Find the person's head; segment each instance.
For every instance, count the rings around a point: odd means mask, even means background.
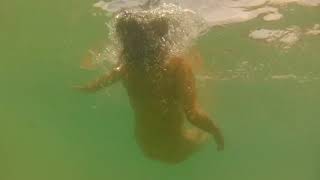
[[[116,34],[119,39],[125,53],[131,57],[130,59],[133,60],[138,61],[142,59],[149,59],[148,61],[156,60],[155,58],[165,51],[163,47],[168,33],[168,20],[164,17],[163,17],[148,13],[148,11],[138,11],[134,12],[122,11],[116,16],[116,20],[115,24]]]

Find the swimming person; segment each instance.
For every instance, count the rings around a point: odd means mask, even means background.
[[[133,108],[135,117],[135,133],[137,141],[143,152],[149,158],[172,164],[178,163],[186,159],[199,148],[200,144],[205,141],[208,133],[214,136],[218,150],[223,150],[224,146],[224,142],[223,137],[219,129],[214,122],[210,120],[208,116],[202,109],[198,102],[196,91],[195,78],[191,68],[184,58],[177,56],[170,56],[168,46],[164,42],[168,34],[169,26],[167,17],[154,15],[147,18],[148,11],[128,11],[124,10],[115,17],[115,33],[121,45],[121,52],[117,64],[110,72],[83,86],[77,87],[79,89],[86,92],[95,92],[101,89],[109,86],[116,82],[121,81],[127,91],[131,106]],[[187,128],[184,124],[185,118],[193,125],[198,128]]]

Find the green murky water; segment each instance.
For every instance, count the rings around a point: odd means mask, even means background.
[[[284,74],[293,73],[300,77],[311,71],[315,74],[320,74],[320,37],[316,36],[303,39],[296,45],[285,52],[274,46],[249,39],[248,32],[256,27],[279,28],[291,25],[311,26],[315,23],[320,23],[320,8],[291,7],[295,10],[286,12],[287,19],[268,23],[256,20],[241,24],[237,24],[215,29],[199,41],[205,60],[204,72],[209,73],[230,69],[245,61],[251,64],[271,64],[269,70],[254,74],[255,79],[211,80],[199,80],[199,91],[202,102],[206,110],[215,117],[222,128],[226,139],[226,147],[224,152],[216,152],[213,141],[187,161],[175,166],[170,166],[145,159],[135,143],[133,135],[133,114],[130,108],[126,94],[119,83],[109,90],[93,95],[82,94],[72,90],[71,85],[82,83],[96,76],[100,72],[80,70],[79,64],[89,49],[103,43],[107,35],[103,17],[92,16],[92,1],[41,1],[37,0],[25,1],[15,1],[1,0],[0,5],[0,47],[1,51],[0,70],[0,180],[7,180],[183,180],[271,180],[320,180],[320,95],[320,80],[300,82],[294,79],[274,80],[264,80],[265,73]]]

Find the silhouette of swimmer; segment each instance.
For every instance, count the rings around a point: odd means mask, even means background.
[[[116,18],[116,34],[122,44],[122,51],[117,64],[110,72],[83,86],[76,87],[84,92],[95,92],[116,82],[121,81],[126,89],[135,115],[135,133],[138,144],[146,156],[152,159],[168,163],[178,163],[186,159],[199,148],[200,144],[204,142],[207,133],[212,134],[216,142],[218,150],[223,150],[224,146],[224,142],[223,137],[219,129],[215,124],[201,108],[197,99],[194,75],[190,66],[185,59],[178,57],[168,57],[168,48],[162,44],[163,39],[168,33],[168,20],[164,17],[158,17],[148,21],[138,14],[127,12],[119,14]],[[198,128],[187,129],[184,125],[185,117],[193,125]]]

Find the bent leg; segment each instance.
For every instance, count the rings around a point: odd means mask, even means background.
[[[218,150],[223,150],[224,146],[224,142],[223,137],[219,129],[214,123],[214,122],[210,120],[207,114],[198,108],[187,109],[186,113],[188,121],[195,126],[213,135],[214,138],[218,146]]]
[[[197,145],[201,145],[207,141],[208,139],[208,134],[201,130],[196,128],[189,128],[185,130],[184,135],[185,138],[190,141]]]
[[[180,96],[181,101],[184,111],[189,122],[195,126],[213,135],[215,139],[218,146],[218,150],[222,150],[224,147],[224,142],[223,137],[219,129],[215,124],[214,122],[210,120],[208,116],[200,107],[197,101],[195,81],[194,75],[191,68],[186,64],[182,63],[181,62],[179,68],[178,66],[177,77],[178,93]]]

